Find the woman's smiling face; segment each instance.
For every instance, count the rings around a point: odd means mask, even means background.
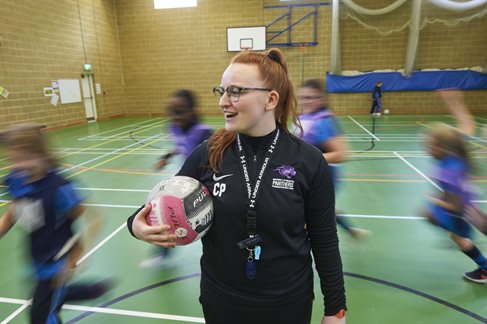
[[[274,99],[278,92],[263,90],[242,90],[238,99],[232,98],[226,93],[220,98],[219,105],[224,114],[225,120],[225,129],[228,131],[234,131],[251,136],[262,136],[271,132],[275,129],[276,125],[274,114],[275,100],[270,100],[271,92]],[[246,88],[266,88],[257,65],[251,64],[234,63],[229,65],[223,74],[221,81],[221,85],[225,90],[230,86],[234,86]]]

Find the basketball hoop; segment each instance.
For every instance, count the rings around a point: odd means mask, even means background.
[[[252,48],[253,47],[248,47],[244,46],[246,47],[241,47],[241,51],[244,52],[250,51]]]

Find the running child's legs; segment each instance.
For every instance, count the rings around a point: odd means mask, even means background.
[[[31,324],[46,324],[49,317],[50,323],[61,323],[57,313],[62,299],[61,292],[59,289],[54,289],[56,279],[52,278],[51,279],[39,280],[34,291],[32,305],[30,311],[30,320]]]
[[[454,233],[450,233],[450,237],[464,254],[465,254],[471,259],[482,269],[487,270],[487,260],[483,254],[480,251],[473,243],[470,239],[460,236]]]

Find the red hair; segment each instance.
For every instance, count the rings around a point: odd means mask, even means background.
[[[256,65],[264,82],[264,87],[277,91],[279,95],[279,101],[275,110],[275,119],[281,126],[285,132],[290,133],[288,126],[289,120],[300,129],[302,130],[298,117],[297,109],[297,105],[292,82],[289,77],[286,63],[282,53],[279,49],[273,48],[263,52],[252,52],[248,51],[242,52],[237,55],[232,59],[231,63],[248,64]],[[210,166],[216,173],[223,159],[224,152],[236,138],[237,133],[235,131],[229,132],[224,129],[220,129],[211,136],[208,143]]]

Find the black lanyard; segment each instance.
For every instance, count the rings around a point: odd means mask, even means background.
[[[240,159],[240,164],[243,174],[248,196],[248,205],[246,225],[249,238],[236,244],[242,249],[247,247],[255,245],[260,239],[257,241],[251,239],[257,235],[257,227],[256,221],[257,219],[256,206],[258,195],[260,191],[262,180],[268,165],[276,147],[280,132],[279,128],[277,128],[276,134],[272,142],[269,146],[265,153],[264,160],[260,168],[260,172],[258,173],[254,188],[252,189],[245,153],[239,135],[237,137],[238,152]]]

